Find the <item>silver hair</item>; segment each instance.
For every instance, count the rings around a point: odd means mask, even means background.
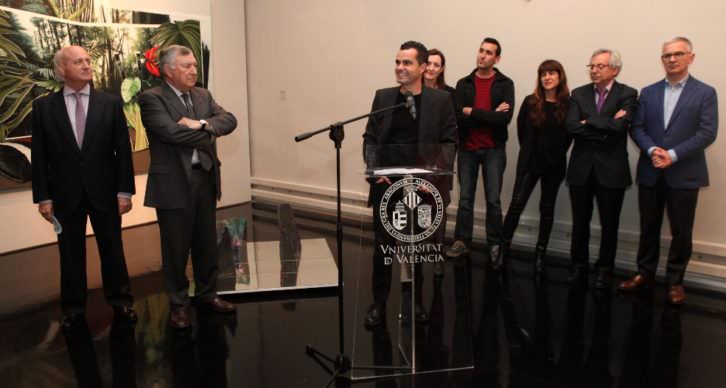
[[[618,69],[622,69],[622,62],[620,53],[616,50],[608,49],[604,48],[602,49],[595,50],[591,56],[591,58],[601,54],[610,54],[609,62],[608,65],[612,68]]]
[[[693,47],[692,43],[688,38],[680,36],[677,36],[663,43],[663,47],[669,44],[678,42],[682,42],[686,44],[688,48],[688,51],[691,52],[693,51]]]
[[[59,69],[60,65],[61,66],[65,56],[65,49],[68,47],[63,47],[56,52],[53,58],[53,65],[55,76],[55,77],[58,81],[63,82],[65,81],[64,77],[60,74]]]
[[[174,64],[177,56],[185,56],[193,53],[188,47],[174,44],[166,47],[160,51],[159,56],[159,64],[163,73],[164,66],[169,66],[170,68],[174,68]]]

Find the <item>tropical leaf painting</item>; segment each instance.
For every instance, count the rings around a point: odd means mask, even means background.
[[[10,141],[15,149],[0,153],[0,158],[7,154],[13,154],[13,161],[18,161],[32,140],[32,130],[30,120],[33,100],[62,89],[62,85],[55,77],[52,60],[56,50],[69,45],[79,45],[87,49],[92,58],[94,70],[93,87],[122,97],[131,142],[135,153],[134,162],[137,172],[145,172],[148,165],[148,140],[142,123],[138,97],[141,92],[162,82],[157,61],[158,51],[171,44],[185,45],[193,51],[199,67],[198,83],[206,85],[205,61],[209,59],[209,51],[202,36],[200,20],[193,20],[167,15],[109,8],[103,0],[0,0],[0,147],[7,147]],[[27,162],[17,166],[0,160],[0,190],[21,187],[17,183],[27,186],[24,171],[28,171],[29,157]],[[15,183],[6,185],[8,179]]]

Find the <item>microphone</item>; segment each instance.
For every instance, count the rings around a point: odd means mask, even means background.
[[[411,114],[412,119],[416,120],[417,114],[415,105],[415,101],[413,95],[409,90],[405,94],[406,102],[406,106],[409,110],[410,116]]]

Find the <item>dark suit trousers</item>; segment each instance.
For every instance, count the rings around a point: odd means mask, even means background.
[[[590,225],[593,209],[593,200],[597,201],[601,227],[601,239],[598,259],[594,267],[598,270],[609,271],[613,269],[617,247],[619,222],[624,196],[625,188],[605,188],[597,180],[594,171],[591,171],[588,179],[585,184],[579,186],[569,185],[570,192],[573,224],[571,242],[571,257],[575,267],[589,267],[589,255]]]
[[[76,209],[70,215],[57,217],[64,231],[57,236],[60,255],[61,283],[61,307],[63,314],[78,313],[85,312],[87,296],[86,259],[86,226],[89,216],[94,231],[101,262],[101,272],[105,297],[108,303],[115,307],[130,306],[134,303],[130,291],[129,279],[124,255],[121,234],[121,218],[117,212],[104,212],[94,208],[92,204],[85,195]]]
[[[653,279],[656,273],[659,257],[660,237],[664,211],[666,207],[672,234],[672,240],[668,256],[666,279],[669,285],[679,285],[683,283],[684,274],[692,253],[692,233],[699,189],[673,189],[668,187],[662,175],[654,187],[639,186],[640,238],[637,260],[639,272],[648,279]]]
[[[179,307],[189,304],[189,282],[185,273],[190,250],[194,276],[196,301],[201,303],[208,302],[216,296],[215,286],[218,272],[218,263],[216,237],[216,219],[215,215],[216,205],[215,185],[213,173],[200,169],[193,169],[190,181],[190,200],[188,208],[176,209],[157,209],[157,215],[160,231],[162,251],[162,262],[164,277],[164,286],[173,307]]]

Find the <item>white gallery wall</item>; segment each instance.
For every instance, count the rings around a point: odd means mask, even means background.
[[[296,134],[368,111],[375,89],[394,85],[394,56],[401,42],[412,39],[443,51],[447,57],[446,82],[453,85],[475,67],[475,56],[482,38],[492,36],[501,42],[503,51],[499,69],[513,79],[516,87],[515,116],[524,97],[533,91],[538,63],[552,57],[564,64],[571,88],[590,82],[585,67],[593,50],[604,47],[620,50],[625,65],[618,80],[639,89],[664,77],[659,58],[662,42],[680,34],[694,41],[696,57],[691,74],[715,87],[721,95],[719,110],[726,115],[726,77],[721,76],[726,60],[721,37],[726,35],[726,26],[721,20],[726,11],[726,3],[707,0],[682,1],[668,0],[614,0],[606,2],[591,0],[492,0],[428,1],[373,0],[362,1],[316,0],[246,0],[246,24],[252,197],[286,200],[319,208],[334,209],[335,163],[332,142],[323,135],[298,144],[292,140]],[[718,281],[726,277],[726,208],[720,204],[726,193],[726,134],[722,134],[707,151],[712,185],[701,191],[694,235],[696,252],[687,279],[719,287]],[[364,121],[348,125],[342,151],[344,210],[352,214],[369,214],[364,202],[368,187],[361,176],[363,166],[361,152]],[[636,187],[628,189],[621,218],[619,266],[633,266],[639,226]],[[571,217],[567,186],[561,187],[551,248],[561,253],[568,252]],[[530,245],[536,236],[538,192],[533,193],[514,243]],[[510,124],[510,141],[507,146],[508,161],[502,198],[505,210],[510,202],[518,147],[515,126]],[[483,192],[478,190],[476,234],[483,237]],[[638,152],[632,141],[628,146],[633,173]],[[449,212],[456,214],[456,194]]]
[[[219,155],[222,165],[223,197],[217,206],[225,206],[250,200],[249,132],[247,122],[246,64],[245,57],[245,18],[243,2],[233,0],[204,0],[193,2],[177,0],[107,0],[99,2],[112,7],[162,13],[188,14],[192,18],[207,17],[211,31],[211,52],[210,87],[217,102],[237,117],[239,125],[234,132],[218,141]],[[30,189],[0,193],[0,254],[57,241],[51,225],[43,220],[37,213],[37,205],[33,204]],[[123,226],[127,227],[156,221],[155,209],[143,207],[144,194],[147,175],[136,175],[136,194],[133,198],[133,210],[123,217]]]

